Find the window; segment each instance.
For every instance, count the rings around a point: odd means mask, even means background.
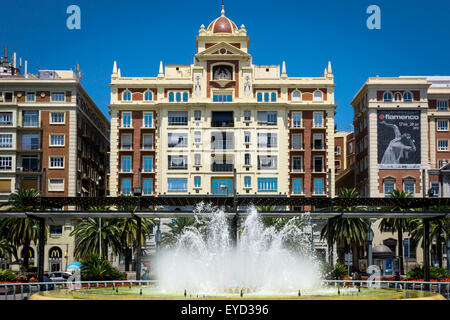
[[[438,151],[448,151],[448,140],[438,140]]]
[[[442,101],[437,101],[437,109],[440,110],[447,110],[447,101],[443,100],[445,101],[440,100]]]
[[[251,139],[251,132],[247,131],[246,131],[244,133],[244,142],[246,143],[250,143]]]
[[[323,178],[314,178],[314,180],[313,184],[314,188],[313,193],[316,195],[322,195],[324,194],[323,183]]]
[[[187,192],[187,178],[168,178],[168,192]]]
[[[257,112],[258,124],[261,125],[277,125],[277,112],[275,111],[259,111]]]
[[[63,112],[51,112],[50,124],[64,124],[65,122],[65,113]]]
[[[126,101],[131,101],[131,92],[127,90],[123,92],[123,100]]]
[[[251,121],[251,111],[247,110],[245,111],[244,112],[244,121]]]
[[[394,100],[396,101],[400,101],[402,100],[402,96],[401,93],[398,92],[394,94]]]
[[[314,134],[313,137],[313,149],[319,150],[324,149],[323,136],[322,134]]]
[[[438,129],[436,130],[441,131],[448,131],[448,120],[437,120],[438,124]]]
[[[262,97],[262,93],[260,92],[258,92],[257,95],[257,102],[262,102],[263,101]]]
[[[211,126],[214,127],[233,127],[234,125],[234,119],[233,112],[231,111],[213,111],[212,114],[212,119]]]
[[[317,128],[323,127],[323,113],[321,112],[314,112],[313,118],[314,117],[313,121],[314,121],[313,125],[316,129]]]
[[[316,92],[315,90],[313,97],[313,101],[322,101],[323,99],[323,95],[321,91],[317,90]]]
[[[201,111],[199,110],[195,110],[194,113],[194,120],[197,121],[201,121]]]
[[[132,146],[132,135],[130,134],[122,134],[121,137],[121,149],[124,150],[131,150]]]
[[[18,171],[27,172],[36,172],[40,171],[39,162],[39,156],[35,155],[29,155],[31,156],[25,155],[21,157],[21,169],[17,168],[20,170]]]
[[[448,163],[448,160],[438,160],[438,168],[441,168]]]
[[[295,128],[302,128],[303,126],[302,117],[302,113],[300,112],[294,112],[292,115],[292,126]]]
[[[22,146],[21,144],[22,150],[36,150],[40,149],[40,134],[36,133],[32,133],[28,134],[22,134]]]
[[[403,182],[403,189],[404,191],[409,193],[409,197],[413,197],[415,190],[415,179],[411,178],[405,178]]]
[[[403,94],[403,98],[404,102],[412,102],[412,94],[410,92],[406,92]]]
[[[174,102],[174,92],[170,92],[169,95],[169,102]]]
[[[302,179],[300,178],[294,178],[296,179],[292,179],[292,194],[299,195],[303,194],[304,192],[303,193]]]
[[[50,146],[64,146],[64,135],[50,135]]]
[[[246,153],[245,155],[244,153],[244,165],[251,165],[251,161],[250,154]]]
[[[244,179],[244,188],[250,188],[251,186],[251,177],[249,176],[245,176]]]
[[[0,134],[0,148],[11,148],[12,146],[12,134]]]
[[[233,80],[233,67],[228,65],[214,65],[213,68],[212,79],[215,80]]]
[[[388,92],[385,92],[383,96],[383,100],[386,102],[392,102],[392,93]]]
[[[187,169],[187,156],[180,156],[176,155],[176,156],[169,155],[168,158],[168,169],[171,170],[183,170]]]
[[[122,194],[126,195],[130,195],[131,193],[131,179],[129,178],[123,178],[121,182],[121,188]]]
[[[188,102],[188,92],[184,92],[183,95],[183,102]]]
[[[48,187],[48,191],[51,192],[63,192],[64,190],[64,179],[49,179]]]
[[[201,139],[201,132],[199,131],[195,131],[194,134],[194,141],[196,144],[200,144],[202,142]]]
[[[211,131],[211,149],[233,149],[234,147],[234,136],[233,132],[217,132],[213,131],[212,133]]]
[[[29,102],[35,102],[35,92],[27,92],[26,97],[26,101]]]
[[[232,102],[232,93],[214,93],[213,96],[213,102]]]
[[[296,150],[300,150],[303,149],[303,145],[302,134],[292,134],[292,149]]]
[[[194,179],[194,187],[196,188],[200,188],[201,186],[201,177],[199,176],[195,176]]]
[[[276,170],[277,168],[277,156],[274,156],[268,155],[266,156],[258,156],[258,170]]]
[[[194,163],[196,166],[200,166],[201,164],[201,154],[194,154]]]
[[[0,125],[4,126],[7,125],[12,125],[12,112],[0,112]]]
[[[293,92],[292,95],[292,101],[296,102],[297,101],[301,101],[301,92],[297,90]]]
[[[152,179],[147,178],[143,179],[143,195],[151,195],[153,192],[153,179]]]
[[[144,156],[143,159],[143,172],[152,172],[153,170],[153,157],[149,156]]]
[[[431,189],[433,189],[433,197],[439,197],[440,195],[440,187],[439,183],[431,183]]]
[[[349,143],[348,146],[349,154],[352,154],[353,152],[353,143]]]
[[[335,153],[338,155],[342,154],[341,153],[341,147],[340,146],[336,146],[335,149]]]
[[[153,113],[151,112],[146,112],[143,114],[144,120],[143,128],[151,128],[152,126]]]
[[[132,113],[130,112],[122,112],[122,127],[125,128],[131,128],[132,126]]]
[[[173,147],[179,148],[183,148],[187,147],[188,135],[187,133],[168,133],[168,147],[171,148],[175,148]]]
[[[292,171],[295,172],[303,172],[303,161],[302,156],[294,156],[292,159]]]
[[[130,173],[131,171],[131,156],[122,156],[121,159],[121,172],[125,172]]]
[[[168,114],[168,124],[171,125],[187,125],[188,121],[188,112],[186,111],[169,111]]]
[[[58,236],[62,235],[62,225],[51,225],[49,226],[50,232],[50,234],[54,236]]]
[[[144,95],[144,101],[152,101],[153,99],[153,95],[151,91],[146,91]]]
[[[10,156],[1,156],[0,159],[0,170],[12,170],[12,157]]]
[[[22,113],[23,119],[23,127],[38,127],[38,121],[39,115],[38,111],[23,111],[23,115]]]
[[[323,162],[323,157],[321,156],[314,156],[313,159],[313,171],[316,172],[322,172],[324,171]]]
[[[51,93],[51,100],[54,102],[64,102],[65,100],[65,96],[64,92],[55,92]]]
[[[258,148],[276,148],[277,146],[277,133],[258,133],[257,138],[258,144]]]
[[[395,179],[388,177],[383,180],[384,190],[385,197],[391,197],[390,193],[394,191],[395,185]]]
[[[271,95],[271,102],[276,102],[277,100],[277,93],[276,92],[272,92]]]
[[[55,168],[57,169],[64,168],[64,157],[60,156],[51,156],[50,159],[50,166],[48,167],[55,169]]]
[[[143,143],[142,145],[142,149],[147,150],[149,150],[153,149],[153,134],[143,134],[143,138],[142,139]]]
[[[258,178],[258,192],[277,192],[277,178]]]

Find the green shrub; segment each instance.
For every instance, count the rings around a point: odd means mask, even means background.
[[[17,277],[15,273],[12,271],[8,269],[1,270],[0,268],[0,281],[2,282],[6,282],[15,281]]]
[[[447,277],[447,270],[443,268],[435,267],[430,267],[430,279],[436,279],[443,278]],[[424,274],[423,267],[415,267],[408,272],[408,278],[412,280],[420,279],[424,279]]]
[[[81,281],[93,281],[116,280],[125,280],[126,276],[117,269],[112,266],[108,260],[101,260],[97,254],[91,254],[89,258],[81,262],[82,263],[81,274]]]
[[[339,263],[336,263],[332,272],[332,274],[331,274],[334,279],[339,279],[348,278],[348,271],[346,266]]]

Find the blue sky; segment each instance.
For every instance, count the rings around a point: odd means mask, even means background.
[[[265,0],[255,1],[225,0],[226,15],[238,25],[244,24],[250,37],[250,50],[255,64],[281,64],[285,59],[289,76],[320,76],[330,59],[336,83],[335,99],[338,106],[336,118],[339,130],[351,130],[352,110],[349,104],[355,94],[369,76],[424,75],[450,75],[450,1],[446,0],[370,0],[273,1]],[[104,113],[108,114],[109,84],[113,61],[117,60],[123,76],[156,76],[160,60],[169,64],[177,63],[190,64],[195,53],[195,39],[201,24],[207,25],[220,14],[220,0],[174,1],[150,0],[131,0],[127,1],[109,0],[16,0],[2,2],[2,17],[0,21],[0,45],[7,45],[29,62],[29,71],[35,73],[39,65],[40,69],[69,69],[79,64],[84,76],[82,82],[87,91]],[[67,30],[66,25],[66,9],[71,3],[81,7],[81,30]],[[381,30],[370,30],[366,28],[367,6],[377,4],[381,9]]]

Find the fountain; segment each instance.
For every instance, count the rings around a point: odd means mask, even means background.
[[[266,227],[255,207],[248,208],[248,214],[240,229],[239,241],[234,245],[230,236],[229,221],[224,211],[216,207],[200,203],[194,210],[196,224],[185,228],[173,246],[166,248],[159,254],[155,268],[158,285],[131,288],[126,291],[117,291],[113,294],[104,288],[96,289],[61,290],[43,292],[33,298],[64,299],[68,298],[77,299],[400,299],[408,297],[422,298],[433,294],[419,291],[395,290],[375,288],[339,287],[322,286],[319,264],[311,251],[311,226],[308,214],[300,218],[282,219],[272,226]]]

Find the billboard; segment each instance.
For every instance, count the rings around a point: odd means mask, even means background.
[[[378,169],[420,169],[421,160],[420,127],[420,111],[406,110],[378,110],[377,115],[378,139],[377,143],[378,147]]]

